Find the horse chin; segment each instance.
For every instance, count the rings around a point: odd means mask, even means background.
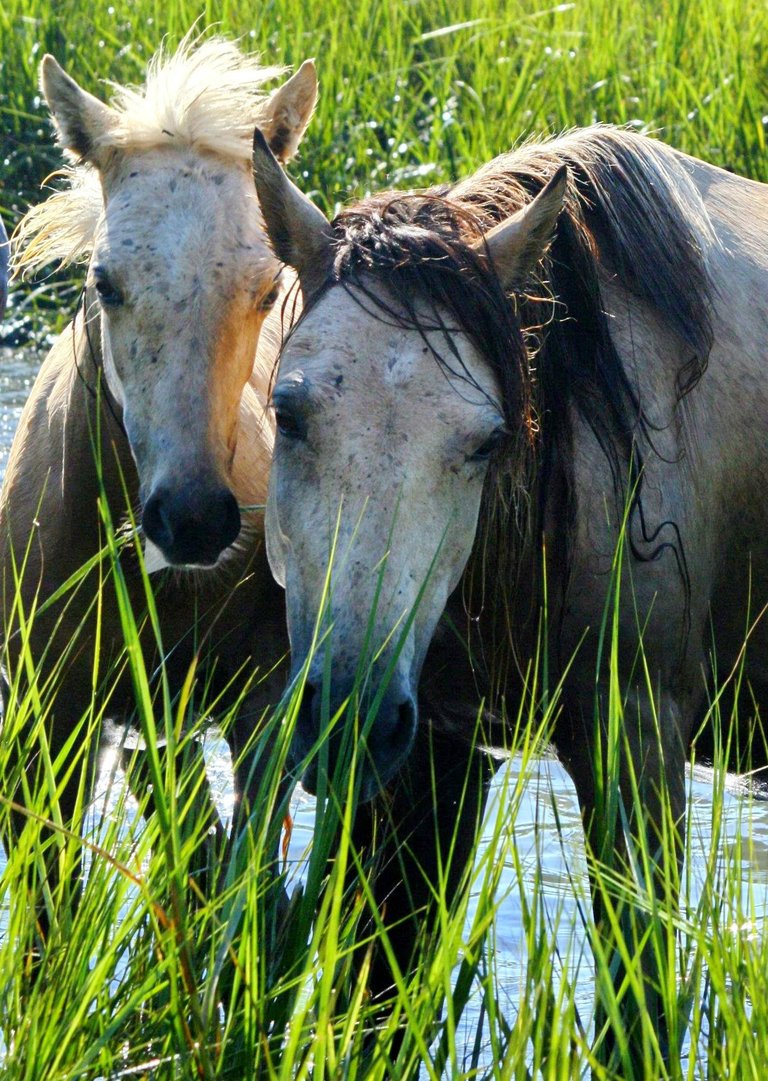
[[[166,559],[161,549],[150,540],[145,537],[143,556],[144,566],[148,575],[173,566]]]
[[[384,792],[387,783],[398,771],[394,770],[391,776],[385,780],[380,773],[370,768],[365,768],[359,782],[357,798],[358,803],[368,803]],[[312,762],[302,773],[299,779],[303,789],[310,795],[317,796],[320,785],[320,770],[317,762]],[[332,787],[332,782],[328,780],[327,787]]]
[[[161,549],[150,540],[145,537],[143,554],[144,566],[147,574],[151,575],[164,570],[170,570],[182,573],[187,572],[209,572],[222,567],[227,561],[233,549],[232,544],[224,549],[213,561],[204,563],[198,562],[190,562],[178,563],[169,561]]]

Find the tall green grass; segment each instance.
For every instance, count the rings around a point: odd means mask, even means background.
[[[677,147],[758,179],[768,179],[765,161],[768,11],[762,0],[655,0],[575,0],[557,5],[539,0],[335,0],[311,6],[300,0],[202,3],[185,0],[94,0],[86,6],[76,0],[6,0],[0,11],[0,118],[3,130],[0,208],[11,224],[58,158],[37,87],[37,67],[43,51],[51,51],[90,89],[104,94],[103,80],[141,82],[145,61],[164,37],[172,47],[195,21],[239,37],[269,60],[294,66],[307,56],[317,57],[322,95],[298,165],[303,185],[328,212],[347,197],[387,185],[414,185],[452,180],[530,135],[598,121],[628,123],[659,134]]]
[[[37,84],[38,61],[50,50],[90,90],[108,96],[107,80],[140,84],[147,59],[164,39],[172,48],[193,24],[239,37],[267,60],[294,67],[309,55],[317,57],[321,86],[320,103],[293,174],[328,214],[352,197],[388,186],[412,187],[452,181],[527,137],[599,121],[626,124],[655,133],[681,149],[756,179],[768,179],[766,161],[768,9],[762,0],[652,0],[578,0],[557,4],[536,0],[336,0],[308,6],[303,0],[269,0],[258,6],[239,0],[202,3],[185,0],[97,0],[85,5],[76,0],[5,0],[0,10],[0,209],[9,230],[39,194],[39,184],[61,162]],[[17,288],[8,319],[14,342],[41,331],[41,317],[60,329],[77,292],[56,276],[34,288]]]
[[[21,767],[9,751],[21,743],[38,764],[22,840],[11,848],[0,886],[7,928],[0,938],[0,1073],[9,1079],[184,1078],[390,1078],[418,1072],[431,1078],[553,1079],[628,1077],[631,1063],[607,1068],[596,1057],[593,1023],[578,989],[592,963],[579,955],[585,937],[595,949],[595,981],[606,1014],[620,1031],[621,1019],[610,973],[618,951],[625,949],[626,994],[643,1004],[638,958],[627,954],[618,928],[628,907],[652,913],[655,947],[669,960],[660,992],[674,1021],[674,1058],[664,1064],[649,1020],[639,1012],[648,1054],[639,1076],[655,1078],[761,1078],[768,1058],[768,958],[761,913],[741,879],[751,845],[748,803],[733,800],[715,763],[709,835],[702,842],[689,831],[687,868],[704,871],[697,898],[655,911],[639,877],[598,868],[613,921],[597,935],[583,878],[574,876],[575,905],[552,905],[541,861],[532,869],[521,857],[514,835],[526,785],[557,707],[557,695],[533,672],[530,697],[509,720],[520,768],[503,782],[473,865],[457,897],[438,891],[436,936],[425,936],[419,965],[398,980],[387,1019],[368,1001],[366,943],[385,940],[367,869],[349,840],[351,800],[331,799],[319,805],[310,864],[286,907],[272,875],[283,808],[279,775],[301,689],[254,737],[272,766],[240,847],[229,863],[212,846],[190,703],[153,690],[136,647],[135,615],[124,606],[125,647],[118,663],[132,668],[151,784],[141,798],[141,814],[126,825],[124,793],[86,842],[68,830],[56,807],[62,764],[45,740],[45,724],[61,684],[37,685],[31,654],[23,658],[31,679],[10,676],[18,691],[0,743],[3,794],[24,786]],[[369,189],[451,181],[526,136],[599,120],[633,124],[710,161],[765,181],[768,9],[762,0],[644,3],[639,0],[593,0],[555,5],[471,0],[299,3],[218,3],[7,0],[0,10],[0,211],[11,226],[59,159],[36,87],[38,58],[49,50],[96,93],[103,78],[136,83],[162,36],[173,46],[197,17],[289,66],[316,55],[322,99],[294,172],[325,210]],[[30,961],[41,948],[31,899],[51,857],[64,873],[82,858],[89,868],[78,907],[65,887],[45,897],[52,924],[34,979]],[[519,1001],[508,1001],[497,943],[497,910],[503,902],[519,904],[525,944]],[[84,794],[108,697],[110,675],[99,671],[91,706],[71,737]],[[207,889],[200,869],[212,861],[222,874],[216,889]],[[621,729],[621,694],[611,703],[613,730]],[[718,698],[711,710],[724,731],[729,721]],[[104,580],[114,589],[110,551],[104,552]],[[10,807],[0,801],[0,830],[7,835]],[[161,738],[179,753],[161,753]],[[19,612],[21,627],[36,614]]]
[[[26,826],[0,878],[0,910],[7,922],[0,937],[0,1070],[7,1079],[187,1078],[350,1079],[402,1077],[512,1079],[639,1078],[754,1078],[768,1054],[768,949],[762,933],[765,914],[742,875],[750,853],[749,802],[728,795],[722,763],[714,767],[708,838],[697,837],[690,823],[686,840],[688,877],[699,876],[696,890],[684,887],[681,907],[649,890],[647,868],[659,856],[640,845],[630,868],[587,854],[603,894],[606,921],[595,929],[582,865],[573,867],[573,896],[552,896],[545,871],[552,828],[525,853],[516,832],[558,706],[558,687],[546,687],[542,657],[532,659],[527,696],[508,719],[509,753],[517,755],[515,771],[504,773],[461,890],[451,895],[438,879],[434,917],[425,931],[413,970],[398,971],[387,1011],[371,1001],[366,987],[372,948],[388,950],[385,917],[374,902],[371,869],[351,841],[356,765],[354,746],[348,766],[317,804],[313,841],[301,882],[290,881],[290,899],[282,893],[278,842],[285,809],[280,776],[302,690],[301,684],[254,733],[256,748],[270,764],[249,822],[228,858],[213,836],[196,742],[202,731],[191,710],[193,692],[204,715],[203,673],[193,671],[176,699],[149,677],[138,647],[137,616],[124,601],[114,535],[107,529],[103,587],[118,590],[125,646],[115,665],[130,667],[136,692],[137,722],[146,745],[143,764],[150,783],[140,786],[139,815],[125,821],[126,791],[120,789],[108,817],[98,814],[84,838],[60,817],[56,794],[66,767],[82,773],[80,818],[111,676],[101,672],[94,697],[64,753],[51,749],[45,727],[67,665],[47,687],[34,682],[34,660],[22,647],[19,665],[9,670],[12,703],[0,743],[0,829],[7,835],[10,791],[26,788]],[[639,955],[646,940],[660,958],[657,989],[670,1021],[671,1059],[665,1063],[649,1012]],[[516,997],[510,998],[502,947],[497,944],[499,906],[518,906],[523,938]],[[583,986],[593,980],[603,1010],[618,1038],[618,1059],[607,1063],[599,1048],[605,1037]],[[78,905],[68,886],[45,887],[45,866],[55,857],[63,880],[81,859],[88,867]],[[633,1001],[645,1049],[642,1063],[633,1062],[627,1050],[620,999]],[[621,747],[626,701],[618,685],[606,719],[609,738]],[[41,943],[33,903],[42,882],[51,931]],[[604,635],[612,671],[616,672],[615,607],[608,605]],[[612,974],[619,955],[626,973],[624,987],[615,989]],[[26,637],[36,614],[18,612],[17,625]],[[711,718],[718,730],[729,727],[716,699]],[[558,823],[557,802],[548,807],[545,787],[540,811]],[[640,792],[631,813],[643,814]]]

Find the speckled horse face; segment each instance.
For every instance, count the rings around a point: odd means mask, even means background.
[[[230,470],[237,443],[239,400],[251,370],[261,324],[275,297],[279,266],[267,247],[252,183],[246,171],[215,158],[168,151],[151,151],[123,157],[104,177],[105,212],[97,233],[88,279],[101,310],[102,349],[107,387],[121,408],[123,421],[139,474],[145,533],[171,563],[212,563],[240,531],[239,511],[229,488]]]
[[[99,309],[104,378],[114,411],[120,415],[138,472],[144,534],[153,547],[153,564],[212,565],[240,533],[240,513],[232,488],[231,472],[237,444],[240,400],[253,366],[260,327],[276,296],[280,265],[268,245],[250,168],[252,133],[257,121],[283,161],[293,154],[311,115],[318,87],[311,61],[268,98],[261,94],[261,83],[276,73],[242,56],[232,44],[213,39],[194,50],[184,47],[162,67],[151,67],[144,92],[121,90],[113,108],[82,90],[51,57],[44,58],[40,77],[63,145],[98,177],[103,204],[93,231],[87,294],[89,318]]]
[[[277,432],[266,514],[266,546],[274,575],[285,587],[294,672],[308,675],[293,751],[300,759],[328,737],[328,719],[351,703],[354,728],[330,732],[328,762],[334,762],[345,736],[364,734],[367,753],[362,764],[361,794],[369,798],[396,774],[416,737],[418,684],[425,654],[451,591],[457,586],[472,551],[489,460],[507,444],[511,424],[522,424],[524,415],[514,376],[526,362],[523,340],[508,294],[541,257],[562,203],[567,177],[562,169],[525,208],[487,232],[465,234],[445,226],[445,201],[437,196],[376,196],[341,215],[333,225],[289,182],[263,140],[254,139],[254,173],[269,232],[279,256],[296,268],[309,302],[284,346],[273,391]],[[306,780],[312,786],[318,766],[311,766]]]
[[[311,309],[285,347],[273,393],[278,430],[268,499],[267,542],[273,573],[285,586],[293,662],[296,671],[309,660],[307,684],[293,752],[300,756],[311,750],[321,736],[324,671],[332,670],[331,709],[335,711],[359,687],[363,713],[379,697],[361,789],[369,797],[397,771],[415,736],[417,688],[424,657],[439,616],[464,569],[472,547],[489,454],[503,430],[504,416],[498,388],[487,366],[464,335],[455,335],[458,374],[440,368],[433,352],[446,348],[442,333],[426,333],[378,317],[340,286],[334,287]],[[327,590],[327,608],[321,624],[324,646],[313,652],[315,620]],[[314,784],[312,771],[304,782]]]

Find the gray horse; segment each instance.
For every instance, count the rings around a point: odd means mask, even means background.
[[[460,757],[481,700],[498,716],[517,716],[531,660],[542,647],[562,696],[552,740],[575,783],[591,848],[597,858],[622,860],[624,825],[648,842],[652,865],[662,835],[673,840],[658,857],[657,881],[664,895],[675,895],[685,806],[685,760],[706,708],[714,659],[721,678],[744,661],[756,703],[766,704],[768,623],[757,618],[768,601],[768,377],[768,189],[625,131],[595,127],[506,154],[449,190],[374,196],[329,222],[286,179],[261,139],[254,146],[257,187],[276,252],[298,271],[305,297],[304,313],[285,344],[273,392],[278,432],[268,500],[267,541],[272,569],[285,587],[294,672],[308,672],[295,749],[297,762],[320,741],[325,721],[353,699],[366,737],[362,796],[403,785],[435,719],[416,705],[427,687],[450,722],[443,737]],[[622,1066],[643,1076],[643,1041],[654,1021],[662,1054],[667,1044],[652,945],[632,945],[628,955],[642,957],[647,978],[642,1008],[623,990],[630,1057]],[[427,812],[417,834],[421,849],[448,852],[456,823],[438,766],[445,809]],[[395,922],[430,894],[412,867],[411,886],[391,881],[386,916]],[[615,612],[614,668],[603,627]],[[324,602],[323,647],[313,652],[320,602]],[[621,734],[610,744],[609,714],[620,716]],[[337,725],[328,756],[334,758],[345,732]],[[605,916],[596,890],[597,920]]]

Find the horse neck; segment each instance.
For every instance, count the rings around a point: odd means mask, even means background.
[[[96,434],[101,436],[102,467],[107,469],[108,463],[104,456],[105,449],[110,448],[109,458],[125,473],[119,487],[127,485],[131,499],[138,487],[130,448],[123,424],[121,408],[109,391],[104,374],[102,343],[101,318],[95,297],[89,289],[83,293],[82,301],[75,316],[58,341],[56,347],[64,357],[66,368],[66,402],[64,435],[67,445],[72,446],[85,439],[91,454]]]

